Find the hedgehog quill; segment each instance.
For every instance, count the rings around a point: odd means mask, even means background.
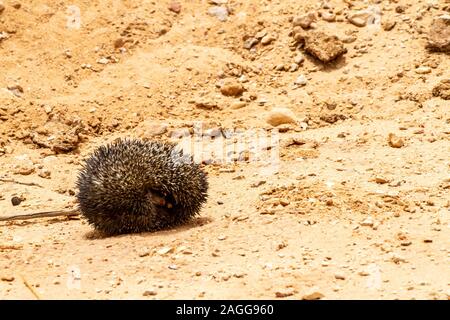
[[[206,173],[193,160],[191,156],[184,153],[173,144],[156,141],[144,141],[136,139],[119,139],[109,144],[99,147],[88,157],[79,173],[77,182],[78,192],[77,196],[80,212],[95,229],[109,235],[155,231],[172,227],[185,223],[198,214],[207,197],[208,183]]]

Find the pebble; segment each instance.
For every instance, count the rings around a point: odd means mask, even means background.
[[[306,29],[310,28],[312,23],[316,20],[316,16],[315,12],[309,12],[309,13],[302,16],[295,17],[293,20],[293,24],[295,28],[295,26],[300,26],[304,29]]]
[[[283,298],[291,296],[295,294],[294,290],[290,289],[284,289],[286,290],[282,290],[275,292],[275,297],[278,298]]]
[[[428,74],[432,72],[432,69],[430,67],[422,66],[424,67],[420,67],[415,70],[416,73],[419,74]]]
[[[386,18],[388,19],[384,19],[382,23],[382,27],[384,31],[390,31],[395,27],[396,23],[396,21],[392,19]]]
[[[242,94],[245,90],[241,83],[233,79],[225,79],[223,84],[220,89],[221,93],[226,96],[231,96],[236,97],[242,95]]]
[[[161,255],[165,255],[174,251],[174,248],[172,247],[164,247],[162,248],[158,250],[157,249],[157,254]],[[169,267],[170,269],[170,266]]]
[[[43,169],[38,172],[38,176],[42,178],[49,179],[51,178],[51,172],[47,169]]]
[[[157,295],[157,292],[153,290],[146,290],[143,294],[143,296],[153,296]]]
[[[404,146],[404,140],[400,137],[399,137],[392,133],[389,133],[388,138],[388,142],[389,146],[393,147],[394,148],[400,148]]]
[[[363,226],[367,226],[372,227],[374,224],[374,222],[372,218],[371,217],[367,217],[365,220],[360,223],[362,227]]]
[[[307,83],[308,82],[305,76],[303,75],[299,75],[296,79],[294,83],[301,86],[305,86]]]
[[[4,4],[0,2],[0,15],[5,9],[5,8]]]
[[[15,196],[11,198],[11,202],[13,206],[15,206],[19,205],[22,201],[22,199],[16,196]]]
[[[108,59],[103,57],[103,58],[98,59],[97,62],[98,64],[102,64],[105,65],[109,63],[111,61]]]
[[[230,108],[235,110],[238,109],[244,108],[247,104],[245,101],[239,101],[232,103],[230,106]]]
[[[336,279],[341,280],[345,280],[346,278],[344,274],[340,273],[335,273],[334,276]]]
[[[336,15],[333,13],[327,12],[329,11],[325,11],[321,13],[321,15],[322,19],[328,22],[334,22],[336,19]]]
[[[217,6],[213,6],[208,9],[208,13],[213,16],[214,16],[219,20],[223,22],[227,20],[228,16],[228,11],[226,7]]]
[[[431,25],[429,30],[428,37],[427,48],[435,51],[450,52],[450,14],[444,14],[434,19]]]
[[[259,42],[260,41],[256,38],[252,37],[249,38],[244,41],[243,47],[246,49],[249,50]]]
[[[17,85],[11,85],[7,86],[7,89],[12,92],[15,96],[20,97],[23,95],[24,91],[23,87],[19,85],[15,84]]]
[[[218,240],[222,241],[228,238],[227,237],[226,235],[225,235],[219,235]]]
[[[297,121],[295,114],[289,109],[285,108],[273,108],[269,113],[266,119],[266,122],[271,125],[275,127],[282,124],[291,123],[296,123]]]
[[[168,7],[169,10],[177,14],[179,14],[181,11],[181,4],[178,2],[174,2],[176,1],[172,2],[171,2]]]
[[[360,27],[364,27],[366,26],[370,15],[366,12],[357,12],[350,14],[347,18],[349,22],[356,26]]]
[[[275,39],[274,37],[270,35],[268,35],[264,36],[261,40],[261,44],[266,45],[267,45],[273,42]]]
[[[303,300],[318,300],[324,297],[324,294],[319,291],[318,290],[313,288],[314,289],[309,290],[309,292],[308,292],[304,295],[302,297]]]
[[[28,175],[32,174],[35,170],[34,166],[30,165],[25,165],[21,166],[14,171],[14,174],[27,175]]]
[[[305,60],[305,58],[302,54],[298,54],[294,59],[294,62],[298,65],[302,64]]]
[[[15,280],[16,279],[12,276],[1,276],[0,280],[3,281],[7,282],[11,282]]]

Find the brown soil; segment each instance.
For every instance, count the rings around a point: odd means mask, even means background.
[[[445,85],[450,77],[449,52],[427,50],[427,32],[434,18],[449,12],[450,1],[369,1],[380,8],[382,22],[389,21],[389,27],[357,26],[344,17],[347,13],[367,9],[367,1],[329,1],[331,9],[320,9],[319,1],[225,1],[229,17],[224,21],[209,13],[213,1],[58,1],[44,0],[22,1],[0,0],[0,67],[0,216],[76,208],[75,182],[81,161],[97,146],[122,136],[167,139],[182,131],[193,132],[193,121],[201,121],[205,130],[259,129],[269,134],[272,127],[266,121],[268,112],[279,107],[291,109],[295,116],[279,127],[279,162],[276,167],[256,160],[247,149],[232,163],[205,161],[210,183],[209,199],[199,217],[186,226],[161,232],[100,238],[83,219],[50,218],[0,223],[0,299],[67,299],[72,298],[203,299],[302,299],[312,292],[324,299],[448,299],[450,294],[449,244],[450,176],[450,105]],[[309,12],[332,11],[337,19],[317,17],[304,33],[319,32],[329,36],[341,55],[327,64],[308,54],[292,36],[292,18]],[[323,45],[314,40],[314,55]],[[81,22],[77,28],[76,10],[80,10]]]

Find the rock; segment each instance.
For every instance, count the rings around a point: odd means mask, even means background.
[[[103,58],[98,59],[97,62],[99,64],[105,65],[109,63],[111,61],[108,59],[103,57]]]
[[[382,27],[384,31],[390,31],[395,27],[396,23],[396,21],[394,19],[390,18],[385,18],[382,23]]]
[[[380,176],[378,176],[374,178],[374,181],[378,184],[385,184],[389,182],[390,182],[390,180]]]
[[[300,26],[304,29],[306,29],[310,28],[311,24],[316,21],[316,16],[315,12],[309,12],[309,13],[302,16],[296,17],[293,19],[293,23],[294,27],[296,26]]]
[[[169,253],[171,253],[175,250],[174,249],[173,247],[164,247],[162,248],[158,250],[157,249],[157,254],[161,255],[165,255]]]
[[[22,201],[22,199],[16,196],[15,196],[11,198],[11,202],[13,206],[15,206],[19,205]]]
[[[310,32],[307,34],[296,34],[295,37],[296,41],[304,41],[304,48],[306,52],[307,52],[319,60],[326,63],[330,62],[338,58],[347,52],[347,50],[337,36],[332,35],[328,35],[322,32]]]
[[[344,280],[346,279],[345,275],[344,275],[341,273],[336,272],[334,275],[335,278],[339,280]]]
[[[362,11],[360,12],[356,12],[351,14],[347,16],[347,20],[354,25],[360,27],[364,27],[367,25],[370,15],[368,12]]]
[[[321,13],[321,18],[326,21],[329,22],[334,22],[336,19],[336,15],[334,13],[326,11],[322,12]]]
[[[285,108],[273,108],[269,113],[266,119],[266,122],[275,127],[282,124],[291,123],[296,123],[297,121],[295,114],[289,109]]]
[[[274,37],[270,35],[268,35],[264,36],[261,40],[261,44],[266,45],[267,45],[273,42],[275,39]]]
[[[231,96],[236,97],[242,95],[242,94],[245,90],[241,83],[240,83],[233,79],[225,79],[223,84],[220,89],[221,93],[226,96]]]
[[[0,279],[1,281],[10,282],[14,281],[16,279],[12,276],[1,276]],[[0,5],[0,10],[1,8],[1,3]]]
[[[317,290],[317,289],[311,288],[307,293],[302,296],[302,300],[318,300],[324,297],[324,294]]]
[[[291,296],[295,294],[294,290],[290,289],[285,289],[275,292],[275,297],[278,298],[283,298]]]
[[[146,290],[143,294],[143,296],[153,296],[157,295],[157,292],[153,290]]]
[[[243,47],[248,50],[249,50],[259,42],[260,41],[256,38],[252,37],[249,38],[244,41],[244,43]]]
[[[195,106],[198,108],[207,110],[220,109],[221,109],[217,104],[216,102],[212,101],[207,98],[202,98],[196,101],[195,102]]]
[[[428,35],[428,39],[427,48],[430,50],[435,51],[450,52],[450,15],[446,14],[441,16],[434,19],[430,27]]]
[[[24,91],[23,87],[19,85],[11,85],[7,86],[7,89],[12,92],[15,96],[20,97],[23,95]]]
[[[179,2],[173,1],[175,2],[171,2],[168,7],[169,10],[177,14],[179,14],[181,11],[181,4]]]
[[[3,3],[1,1],[0,4],[0,14],[2,14],[5,9],[5,7]]]
[[[236,109],[240,109],[246,106],[248,104],[244,101],[239,101],[232,103],[230,106],[230,108],[236,110]]]
[[[218,240],[222,241],[227,239],[227,236],[222,234],[223,235],[219,235]]]
[[[42,170],[38,172],[38,176],[42,178],[49,179],[50,179],[51,175],[51,172],[47,169],[42,169]]]
[[[35,170],[34,166],[30,164],[31,165],[23,165],[18,168],[14,171],[14,174],[24,175],[28,175],[32,174]]]
[[[159,124],[154,124],[150,125],[146,131],[145,130],[145,135],[151,137],[158,136],[162,135],[167,132],[168,125],[163,123]]]
[[[432,72],[431,68],[426,66],[421,66],[423,67],[419,67],[414,71],[418,74],[428,74]]]
[[[392,133],[389,133],[388,138],[388,142],[389,146],[393,147],[394,148],[400,148],[404,146],[404,140],[400,137],[399,137]]]
[[[228,16],[228,9],[225,7],[217,6],[213,6],[208,9],[208,13],[213,16],[215,16],[218,20],[222,21],[222,22],[227,20]]]
[[[114,48],[117,49],[124,47],[125,43],[126,43],[125,39],[120,37],[121,38],[117,38],[114,42]]]
[[[362,226],[367,226],[372,227],[374,224],[374,222],[372,218],[371,217],[367,217],[367,218],[359,224]]]
[[[307,84],[307,80],[304,75],[299,75],[295,81],[294,83],[301,86],[305,86]]]
[[[19,2],[14,2],[12,5],[12,7],[16,9],[20,9],[21,7],[21,3]]]
[[[304,62],[305,58],[302,54],[298,54],[294,59],[294,62],[298,65],[302,64]]]
[[[438,97],[440,97],[445,100],[450,100],[450,78],[448,79],[441,80],[441,82],[434,87],[432,91],[433,96]]]

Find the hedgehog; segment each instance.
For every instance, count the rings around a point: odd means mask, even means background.
[[[78,175],[76,185],[78,189],[77,198],[80,212],[95,229],[107,235],[147,232],[170,228],[185,223],[198,214],[207,197],[208,183],[206,174],[193,159],[174,144],[157,141],[147,141],[125,138],[97,148],[86,160]]]

